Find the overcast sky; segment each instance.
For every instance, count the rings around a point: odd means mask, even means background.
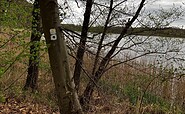
[[[184,5],[185,1],[183,0],[147,0],[148,2],[146,6],[145,5],[145,10],[148,11],[152,11],[157,10],[161,8],[165,9],[166,10],[167,10],[173,7],[173,6],[180,7],[181,5],[182,9],[185,9],[185,3]],[[68,5],[69,3],[71,12],[74,12],[71,14],[66,14],[68,15],[72,15],[69,19],[65,20],[64,19],[64,23],[74,23],[78,24],[82,22],[83,18],[83,14],[84,12],[83,7],[84,5],[80,2],[78,2],[78,4],[80,7],[80,8],[78,7],[76,2],[75,1],[75,0],[68,0]],[[173,23],[172,22],[172,26],[176,26],[180,27],[185,26],[185,16],[182,17],[182,18]],[[127,4],[140,3],[138,2],[142,0],[128,0],[126,1],[131,2]],[[60,4],[61,4],[61,0],[58,0]],[[101,2],[103,1],[101,0],[100,0]],[[98,0],[94,0],[96,1]],[[78,1],[80,0],[77,0]],[[154,1],[156,2],[153,2]],[[184,11],[185,13],[185,10]]]
[[[160,8],[169,9],[173,7],[174,6],[178,7],[182,7],[182,10],[183,8],[185,13],[185,3],[184,5],[185,1],[183,0],[159,0],[153,3],[154,4],[149,4],[146,6],[147,10],[151,10],[149,11],[160,9]],[[180,27],[185,26],[185,16],[184,16],[180,19],[179,19],[173,23],[172,22],[172,26],[176,26]]]

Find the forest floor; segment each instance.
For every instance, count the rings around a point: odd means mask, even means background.
[[[15,95],[9,95],[5,97],[5,101],[2,103],[0,103],[0,114],[60,114],[58,110],[59,109],[55,107],[55,108],[51,106],[50,105],[45,103],[41,103],[41,102],[35,99],[34,100],[34,96],[30,94],[28,96],[28,94],[26,95],[22,94],[21,96],[21,94],[17,96]]]
[[[42,104],[39,104],[31,102],[23,102],[18,99],[13,98],[9,98],[7,102],[3,103],[0,104],[0,113],[3,114],[60,114],[59,111],[56,111],[52,109],[52,108]]]
[[[27,93],[21,92],[23,93],[10,93],[4,96],[5,100],[3,100],[5,101],[0,103],[0,114],[60,114],[57,106],[54,102],[56,101],[47,102],[49,101],[43,97],[42,96],[42,95],[38,93],[34,93],[26,92]],[[99,93],[95,92],[94,96],[90,105],[90,110],[86,113],[89,114],[133,114],[134,108],[133,106],[128,103],[130,102],[125,102],[125,101],[121,103],[117,102],[115,102],[116,100],[114,96],[102,94],[101,96]]]

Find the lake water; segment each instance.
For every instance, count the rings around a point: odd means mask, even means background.
[[[157,66],[161,66],[169,68],[174,68],[179,70],[177,71],[181,71],[184,70],[185,66],[185,39],[183,38],[162,37],[152,36],[136,36],[132,35],[130,36],[124,37],[119,44],[117,49],[113,56],[115,56],[116,59],[122,60],[124,61],[127,57],[131,59],[136,58],[135,60],[138,61],[144,61],[149,64],[154,64]],[[110,46],[115,39],[116,38],[117,38],[119,34],[107,34],[103,43],[105,46],[105,44],[110,43],[109,46],[107,46],[103,47],[102,55],[103,54],[104,55],[110,50]],[[98,45],[97,45],[100,38],[101,37],[97,35],[97,36],[92,39],[94,40],[89,40],[88,44],[87,42],[89,48],[93,51],[97,50]],[[97,44],[92,43],[92,42],[96,42]],[[119,51],[119,52],[117,55],[116,53]]]

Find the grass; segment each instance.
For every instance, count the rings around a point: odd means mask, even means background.
[[[127,85],[123,88],[119,87],[121,86],[116,84],[115,85],[108,83],[104,82],[106,81],[101,81],[103,82],[100,82],[100,84],[102,88],[102,90],[108,94],[112,94],[118,98],[119,99],[118,102],[123,102],[127,100],[131,105],[136,107],[138,102],[139,98],[143,97],[143,99],[142,104],[143,104],[142,108],[144,108],[141,110],[145,110],[144,107],[153,106],[150,108],[154,108],[150,111],[161,110],[161,112],[170,112],[170,103],[164,99],[149,92],[144,93],[146,94],[141,94],[144,92],[138,89],[139,88],[132,86],[134,85]]]

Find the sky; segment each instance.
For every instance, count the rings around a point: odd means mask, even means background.
[[[184,9],[184,13],[185,11],[185,1],[183,0],[147,0],[148,2],[146,6],[145,5],[145,9],[148,13],[149,12],[155,11],[162,8],[165,10],[168,10],[174,6],[177,7],[182,7],[180,8]],[[76,4],[75,0],[66,0],[68,1],[66,5],[65,3],[65,6],[69,5],[71,7],[67,8],[73,13],[67,13],[68,16],[71,16],[67,19],[65,19],[63,23],[70,23],[81,24],[83,20],[84,8],[84,3],[79,2],[82,0],[77,0],[78,2],[78,6],[77,3]],[[185,26],[185,16],[182,16],[181,18],[171,24],[171,26],[177,27],[181,27],[180,28]],[[132,5],[132,4],[136,3],[136,4],[140,2],[142,0],[126,0],[129,2],[127,3]],[[59,4],[62,4],[62,0],[58,0]],[[103,1],[101,0],[100,0],[101,2]],[[94,0],[96,1],[98,0]]]
[[[152,4],[148,4],[147,6],[147,10],[152,11],[152,10],[156,10],[160,8],[166,9],[167,10],[173,7],[173,6],[180,7],[183,9],[184,9],[184,12],[185,12],[185,1],[183,0],[160,0],[156,1],[156,2]],[[180,27],[185,26],[185,13],[184,15],[184,16],[183,16],[179,19],[173,23],[172,22],[172,26],[175,26]]]

